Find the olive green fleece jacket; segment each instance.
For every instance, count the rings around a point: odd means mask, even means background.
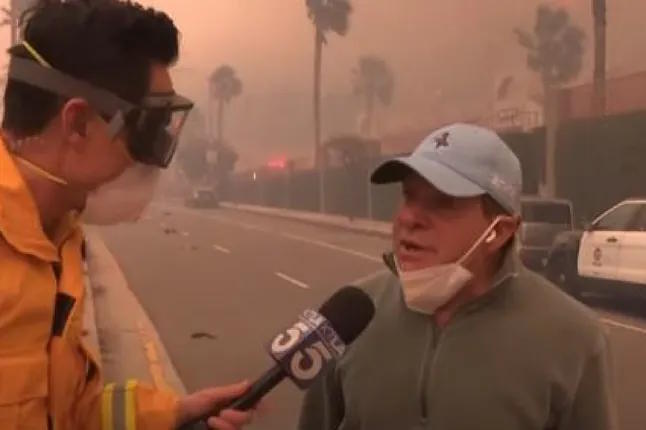
[[[441,331],[430,317],[408,310],[403,299],[400,283],[393,270],[376,276],[362,285],[375,301],[376,313],[373,321],[339,361],[328,368],[324,376],[308,391],[302,409],[299,430],[584,430],[606,430],[615,428],[610,385],[608,344],[605,332],[593,312],[564,294],[540,276],[524,268],[511,251],[497,277],[491,292],[459,311]]]

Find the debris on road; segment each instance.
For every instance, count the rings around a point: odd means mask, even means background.
[[[203,339],[216,340],[217,336],[214,335],[207,332],[196,332],[192,334],[191,333],[191,338],[194,339]]]

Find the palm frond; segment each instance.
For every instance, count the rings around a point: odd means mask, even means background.
[[[340,35],[345,35],[349,28],[349,16],[353,10],[349,0],[306,0],[306,4],[309,17],[317,28],[323,34],[329,31],[335,32]]]
[[[235,70],[232,66],[226,64],[221,66],[212,72],[209,79],[211,95],[217,99],[229,103],[234,98],[238,96],[242,93],[243,87],[242,81],[239,79]]]
[[[521,29],[516,28],[513,31],[517,38],[519,44],[525,48],[529,50],[535,49],[535,42],[532,36],[527,32]]]
[[[393,73],[386,61],[378,57],[372,56],[364,56],[359,59],[359,64],[354,70],[353,76],[354,94],[360,96],[375,96],[383,105],[390,105],[393,97],[395,81]]]
[[[546,84],[557,85],[575,78],[581,71],[583,59],[585,34],[579,27],[572,23],[566,9],[553,9],[545,5],[537,7],[536,19],[533,35],[519,29],[514,30],[518,43],[527,50],[527,65],[533,71],[539,73]]]

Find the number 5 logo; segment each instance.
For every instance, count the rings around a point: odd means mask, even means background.
[[[276,354],[281,354],[287,352],[297,344],[301,338],[301,333],[305,333],[310,329],[303,323],[298,321],[293,327],[289,329],[284,333],[278,335],[273,341],[271,345],[271,351]]]
[[[304,363],[306,357],[302,351],[297,351],[292,358],[290,366],[292,375],[296,378],[304,381],[312,379],[318,375],[322,368],[323,360],[328,361],[332,360],[332,356],[325,346],[321,342],[317,342],[311,346],[313,347],[307,347],[305,351],[311,363],[307,368]]]

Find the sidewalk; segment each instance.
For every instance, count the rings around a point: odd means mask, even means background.
[[[169,389],[180,395],[185,394],[186,390],[173,365],[157,333],[153,324],[128,286],[127,282],[116,261],[94,229],[86,227],[87,249],[87,266],[88,294],[86,311],[84,316],[88,335],[98,346],[104,371],[105,383],[115,382],[122,383],[133,378],[155,385],[159,389]]]
[[[387,222],[358,218],[351,220],[346,216],[319,213],[261,206],[224,202],[219,205],[225,208],[250,212],[259,214],[279,217],[319,225],[353,231],[364,234],[372,235],[387,238],[391,238],[392,227],[391,223]]]

